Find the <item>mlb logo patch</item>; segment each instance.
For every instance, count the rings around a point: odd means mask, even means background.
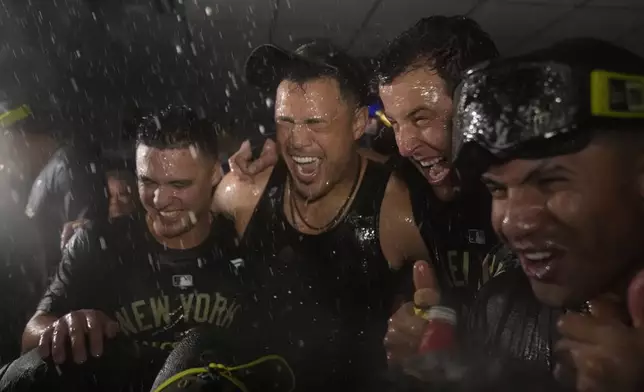
[[[233,266],[235,269],[235,273],[237,273],[240,268],[243,268],[245,263],[243,259],[239,258],[231,260],[230,261],[230,262]]]
[[[468,232],[468,237],[469,243],[474,244],[484,245],[486,242],[485,236],[485,232],[482,230],[473,229],[469,229]]]
[[[193,287],[194,283],[193,282],[193,276],[191,275],[174,275],[172,278],[172,282],[174,287],[182,288],[186,288]]]

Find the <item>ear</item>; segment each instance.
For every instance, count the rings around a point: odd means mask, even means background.
[[[212,171],[211,182],[213,189],[217,187],[217,186],[221,181],[224,175],[223,170],[224,169],[218,159],[215,163]]]
[[[368,111],[367,107],[363,107],[357,108],[354,114],[353,125],[353,132],[354,140],[359,140],[365,133],[368,122]]]

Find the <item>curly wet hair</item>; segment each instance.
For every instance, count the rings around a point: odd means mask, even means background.
[[[476,64],[499,57],[499,53],[496,46],[488,34],[472,19],[462,16],[432,16],[419,20],[416,24],[393,40],[377,57],[374,82],[380,85],[391,83],[396,77],[415,69],[429,66],[436,70],[452,93],[461,79],[464,71]]]

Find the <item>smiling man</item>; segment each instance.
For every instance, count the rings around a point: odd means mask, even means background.
[[[247,62],[247,78],[253,84],[275,93],[275,118],[277,125],[277,143],[282,157],[277,163],[256,176],[252,184],[228,174],[217,189],[215,209],[233,217],[246,250],[248,268],[263,285],[265,299],[275,321],[277,351],[285,354],[294,365],[299,389],[308,391],[335,389],[367,390],[367,385],[379,382],[376,376],[385,366],[385,356],[381,341],[394,305],[395,289],[395,271],[406,262],[429,257],[413,219],[409,194],[404,184],[385,167],[359,155],[357,141],[364,132],[368,115],[365,103],[367,84],[363,72],[352,58],[327,43],[315,42],[290,52],[268,45],[256,49]]]
[[[389,160],[387,165],[396,169],[409,187],[415,220],[428,248],[436,258],[433,264],[441,288],[454,304],[468,305],[481,282],[502,271],[502,257],[488,258],[487,267],[481,268],[484,259],[498,242],[489,222],[490,198],[481,181],[469,182],[463,181],[451,166],[448,145],[451,137],[452,93],[467,68],[498,56],[498,52],[492,40],[474,21],[465,17],[432,16],[421,20],[390,43],[377,58],[375,74],[379,92],[386,114],[393,124],[396,141],[400,155]],[[275,162],[278,157],[270,139],[260,155],[253,163],[250,146],[246,143],[231,160],[231,168],[241,178],[251,177]]]
[[[481,282],[499,271],[500,264],[490,265],[485,269],[481,268],[486,255],[498,242],[489,223],[490,198],[480,181],[464,182],[450,162],[450,146],[453,108],[452,95],[467,68],[498,56],[498,52],[493,42],[477,23],[465,17],[432,16],[420,20],[390,43],[377,58],[375,74],[379,92],[386,114],[392,124],[400,156],[390,160],[389,164],[397,168],[408,185],[412,196],[415,219],[429,248],[438,256],[433,265],[442,291],[458,303],[467,305]]]
[[[65,249],[62,261],[54,278],[23,335],[23,351],[38,347],[42,356],[60,364],[73,361],[82,364],[102,355],[108,339],[115,337],[118,331],[140,344],[159,348],[160,354],[169,352],[187,330],[201,325],[224,332],[230,330],[239,331],[245,309],[241,271],[232,262],[237,259],[234,228],[223,219],[214,219],[210,211],[214,189],[223,175],[217,157],[217,142],[212,123],[201,119],[189,108],[171,106],[146,118],[137,133],[136,166],[140,199],[143,209],[130,216],[125,216],[78,230]],[[149,384],[142,384],[149,388],[161,365],[139,375]]]
[[[457,152],[459,168],[481,174],[493,197],[491,221],[500,238],[516,255],[520,264],[488,282],[477,295],[460,347],[468,351],[467,360],[480,359],[485,363],[473,374],[456,381],[462,385],[465,378],[476,382],[461,390],[516,390],[538,385],[538,390],[555,390],[549,373],[554,372],[563,387],[582,392],[641,391],[644,386],[644,274],[644,247],[640,238],[644,227],[644,116],[644,59],[604,41],[575,38],[523,56],[493,62],[469,71],[457,95],[453,152]],[[394,317],[388,339],[417,347],[418,342],[403,341],[413,335],[399,323],[402,312]],[[439,381],[429,361],[415,369],[415,374]],[[498,359],[518,366],[500,366]]]

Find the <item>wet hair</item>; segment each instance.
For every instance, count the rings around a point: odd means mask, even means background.
[[[288,80],[301,85],[312,80],[325,77],[330,78],[338,82],[341,95],[345,100],[363,106],[367,104],[369,82],[364,62],[352,56],[329,40],[319,38],[310,40],[296,49],[294,53],[299,56],[299,60],[284,62],[285,70],[282,80]]]
[[[493,59],[500,56],[496,46],[490,37],[474,20],[461,16],[431,16],[420,20],[412,27],[393,40],[377,57],[374,83],[383,84],[390,84],[396,77],[413,70],[429,66],[436,71],[445,83],[450,95],[461,80],[464,71],[482,62]]]
[[[142,145],[160,149],[180,149],[194,146],[217,160],[218,152],[218,147],[216,127],[214,123],[198,116],[196,112],[186,106],[177,106],[171,105],[157,113],[153,113],[143,118],[137,129],[136,138],[136,146]]]
[[[363,107],[366,103],[366,90],[359,87],[360,82],[333,69],[326,67],[309,64],[297,64],[288,69],[283,80],[287,80],[295,83],[301,86],[308,82],[321,78],[329,78],[334,80],[338,83],[341,96],[346,102],[355,103]]]

